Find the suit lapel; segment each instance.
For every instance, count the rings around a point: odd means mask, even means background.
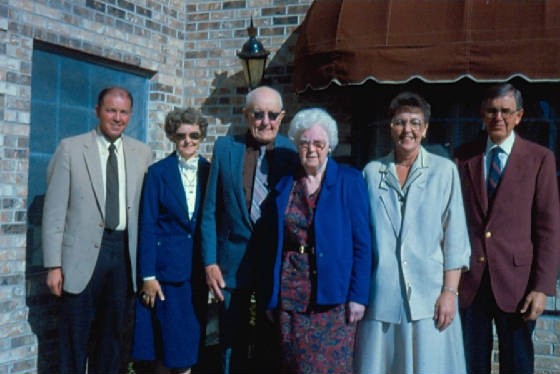
[[[208,178],[209,166],[207,162],[201,157],[199,157],[198,165],[197,178],[197,191],[194,211],[193,213],[193,217],[197,216],[205,194],[206,182]]]
[[[95,130],[90,132],[91,135],[89,140],[83,144],[83,152],[84,162],[86,166],[92,188],[98,207],[104,220],[105,218],[105,190],[103,180],[103,176],[101,168],[101,163],[97,141],[97,135]]]
[[[475,195],[475,199],[482,214],[485,215],[488,213],[488,198],[486,186],[484,176],[483,166],[484,158],[484,144],[479,152],[477,152],[476,156],[466,161],[466,168],[470,182],[473,187],[473,191]]]
[[[243,172],[245,148],[244,136],[238,136],[233,139],[230,155],[229,166],[229,172],[231,175],[232,185],[235,190],[235,194],[239,206],[239,210],[242,214],[245,223],[251,227],[253,224],[250,218],[248,210],[245,201],[245,196],[243,188]]]
[[[415,226],[417,217],[417,212],[421,205],[426,203],[423,199],[427,181],[430,161],[429,155],[421,148],[418,158],[415,162],[406,180],[404,188],[408,190],[405,197],[405,214],[402,218],[403,221],[401,234],[401,241],[406,241],[407,229]]]
[[[499,204],[503,198],[502,196],[512,196],[506,190],[519,185],[518,181],[522,179],[525,173],[526,164],[526,159],[525,150],[522,137],[516,136],[511,152],[508,158],[507,163],[502,173],[500,182],[494,196],[494,204]]]
[[[123,144],[124,162],[125,160],[126,198],[127,206],[130,206],[134,204],[133,200],[136,192],[137,185],[136,181],[140,172],[138,167],[138,163],[134,161],[137,153],[135,146],[129,142],[127,137],[123,135],[122,138]]]
[[[165,171],[162,176],[166,189],[169,193],[177,202],[176,206],[180,208],[181,221],[188,220],[188,208],[186,200],[185,191],[180,174],[177,155],[173,153],[166,159],[165,166]]]
[[[324,178],[323,187],[321,187],[316,206],[319,207],[329,207],[329,201],[333,201],[331,195],[335,186],[337,182],[338,176],[338,165],[334,161],[329,158],[327,161]],[[322,212],[318,211],[314,214],[318,215]]]
[[[391,172],[390,166],[390,162],[393,158],[392,152],[389,156],[385,157],[381,160],[382,164],[379,171],[380,175],[380,182],[378,187],[380,191],[380,199],[394,231],[395,237],[398,237],[401,225],[401,211],[397,208],[400,207],[399,197],[401,194],[400,185],[394,173]]]

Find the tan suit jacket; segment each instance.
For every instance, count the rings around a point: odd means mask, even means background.
[[[47,177],[48,184],[43,211],[42,237],[43,247],[43,262],[45,267],[61,267],[64,276],[63,289],[67,292],[76,294],[82,292],[91,278],[99,255],[104,228],[105,202],[105,188],[103,181],[96,130],[87,133],[64,139],[60,143],[48,166]],[[147,145],[127,136],[122,136],[126,175],[126,190],[128,245],[131,264],[132,286],[136,289],[136,254],[138,231],[138,211],[143,179],[146,171],[152,160],[151,151]]]

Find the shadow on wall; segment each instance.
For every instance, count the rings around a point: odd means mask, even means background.
[[[58,326],[60,318],[61,299],[52,295],[46,285],[47,272],[42,265],[41,231],[44,199],[45,195],[37,195],[32,202],[28,209],[27,241],[26,256],[26,303],[29,309],[28,320],[33,332],[37,337],[38,344],[37,361],[37,373],[54,373],[59,372],[59,335]],[[121,360],[121,372],[126,372],[130,359],[130,344],[132,336],[133,321],[132,306],[133,300],[131,296],[128,310],[127,327],[123,338],[125,342],[122,347]],[[94,337],[95,331],[91,331]]]
[[[26,303],[29,309],[28,320],[33,332],[37,337],[38,342],[37,363],[37,369],[39,373],[56,372],[58,368],[59,353],[58,348],[58,333],[57,329],[60,304],[60,300],[51,295],[46,285],[46,272],[42,265],[41,242],[41,226],[44,195],[37,195],[31,203],[28,209],[27,243],[26,254]]]
[[[37,370],[40,373],[58,372],[59,351],[58,346],[58,320],[60,313],[60,300],[51,295],[46,285],[46,271],[42,266],[41,241],[41,226],[44,195],[37,195],[31,203],[28,209],[27,243],[26,254],[26,303],[29,309],[28,321],[38,341]],[[239,64],[239,71],[229,76],[227,72],[217,74],[212,82],[213,88],[212,92],[201,105],[201,109],[205,115],[214,119],[215,129],[208,134],[208,141],[202,145],[202,154],[211,154],[213,143],[217,137],[231,133],[243,133],[246,129],[242,114],[242,110],[248,90]],[[262,84],[270,86],[278,90],[283,95],[284,107],[287,113],[280,132],[286,133],[287,125],[298,108],[297,97],[292,88],[293,55],[297,34],[297,29],[283,44],[268,63]],[[209,325],[210,345],[214,346],[216,338],[216,322],[210,317]]]
[[[244,75],[239,64],[239,71],[232,75],[225,72],[216,74],[212,83],[213,89],[209,96],[201,105],[201,109],[204,114],[215,120],[215,131],[208,134],[207,143],[203,145],[202,153],[210,155],[213,144],[217,137],[228,134],[239,134],[244,132],[246,128],[242,113],[246,95],[249,91],[244,79]],[[265,71],[262,85],[266,85],[278,90],[282,96],[286,113],[281,130],[282,134],[287,131],[287,125],[297,110],[297,95],[293,92],[292,81],[294,48],[297,40],[297,29],[281,46],[269,62]]]

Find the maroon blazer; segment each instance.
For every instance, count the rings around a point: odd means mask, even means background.
[[[517,312],[521,308],[525,295],[532,290],[543,292],[548,295],[554,295],[560,259],[560,207],[557,183],[555,159],[551,151],[541,146],[523,139],[516,133],[516,138],[499,186],[495,194],[493,206],[489,208],[484,176],[483,155],[486,144],[486,136],[458,148],[454,154],[461,178],[463,195],[472,250],[469,271],[463,274],[460,283],[460,305],[463,309],[471,304],[479,288],[484,269],[488,266],[492,290],[497,304],[503,312]]]

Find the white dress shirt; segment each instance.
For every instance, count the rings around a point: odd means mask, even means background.
[[[192,219],[195,206],[196,199],[197,193],[197,176],[199,155],[195,155],[187,160],[182,157],[179,152],[177,152],[178,160],[179,160],[178,165],[185,194],[186,198],[188,214],[189,219]]]

